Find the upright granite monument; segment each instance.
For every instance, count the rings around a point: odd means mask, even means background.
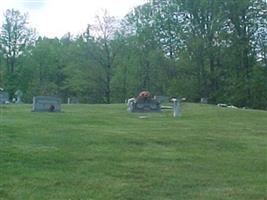
[[[139,93],[138,97],[129,99],[128,102],[128,111],[133,112],[151,112],[155,111],[157,112],[161,111],[160,102],[156,100],[153,98],[152,97],[151,93],[147,91],[141,91],[143,92]]]
[[[37,112],[60,112],[61,110],[61,99],[56,97],[46,96],[38,96],[33,98],[33,106],[32,111]]]

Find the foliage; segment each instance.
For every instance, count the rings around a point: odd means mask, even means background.
[[[4,14],[4,22],[0,30],[0,47],[2,54],[2,59],[5,60],[6,68],[1,70],[2,72],[5,71],[5,76],[2,84],[9,90],[14,92],[16,85],[19,85],[19,82],[15,80],[18,79],[18,71],[19,71],[18,67],[21,66],[19,60],[28,49],[29,46],[33,44],[35,39],[35,35],[34,31],[27,26],[27,15],[22,15],[20,12],[13,9],[9,10],[9,8]]]
[[[33,95],[57,95],[66,100],[69,97],[78,97],[83,103],[102,103],[123,102],[130,97],[137,95],[142,90],[149,90],[155,95],[164,95],[180,97],[185,97],[190,101],[198,102],[203,97],[208,98],[210,103],[226,103],[244,107],[267,109],[267,92],[266,87],[267,55],[266,51],[267,39],[266,33],[267,13],[267,3],[263,0],[222,1],[204,0],[152,0],[130,11],[120,22],[105,11],[101,15],[96,17],[96,23],[89,25],[83,34],[74,36],[69,33],[61,38],[49,38],[41,37],[33,41],[34,35],[26,25],[27,17],[14,10],[8,10],[5,15],[5,21],[1,31],[0,72],[0,85],[12,93],[19,88],[24,91],[24,102],[30,102]],[[20,38],[8,40],[8,32],[14,37],[18,33],[22,33]],[[16,24],[20,27],[15,30]]]

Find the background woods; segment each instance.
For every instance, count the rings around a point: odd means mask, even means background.
[[[190,101],[198,101],[203,97],[208,98],[210,103],[227,103],[242,107],[267,109],[267,3],[263,0],[244,0],[240,1],[226,0],[222,1],[204,0],[152,0],[147,3],[136,8],[119,21],[105,12],[100,16],[96,16],[96,23],[88,26],[82,34],[73,36],[70,32],[61,38],[53,38],[39,37],[27,22],[28,16],[15,10],[7,10],[3,16],[3,23],[0,34],[0,87],[4,88],[12,95],[18,88],[24,92],[24,102],[31,102],[33,95],[56,95],[65,99],[69,97],[78,97],[83,103],[103,103],[122,102],[129,97],[134,96],[141,90],[150,90],[153,94],[185,97]]]

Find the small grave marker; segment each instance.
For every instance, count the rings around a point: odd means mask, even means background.
[[[161,103],[165,102],[169,102],[169,99],[171,99],[167,96],[155,96],[154,99],[159,102]]]
[[[70,104],[79,104],[79,99],[75,97],[70,97],[67,99],[67,103]]]
[[[209,103],[208,102],[208,98],[201,98],[200,103],[205,104]]]

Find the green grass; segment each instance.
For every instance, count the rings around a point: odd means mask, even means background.
[[[1,105],[0,110],[0,200],[116,200],[164,200],[191,199],[204,200],[208,199],[225,200],[246,200],[267,199],[266,189],[267,185],[267,112],[263,111],[230,109],[207,105],[189,104],[184,104],[182,118],[172,118],[171,111],[167,110],[160,113],[128,113],[125,105],[62,105],[62,113],[41,113],[31,112],[31,105]],[[142,114],[148,117],[143,119],[139,118]]]

